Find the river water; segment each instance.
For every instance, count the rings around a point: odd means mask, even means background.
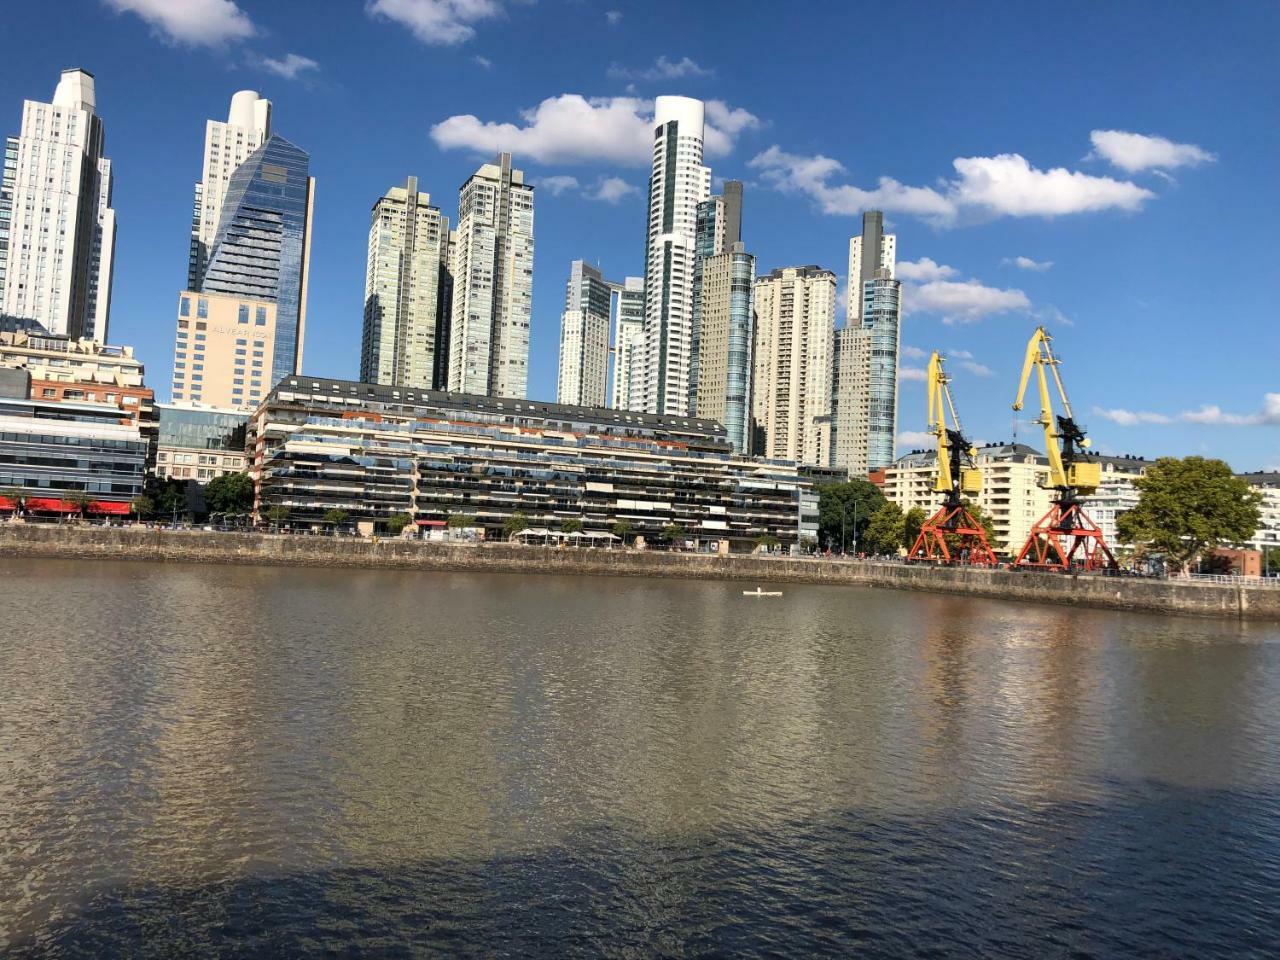
[[[735,583],[0,560],[0,954],[16,956],[453,956],[1274,957],[1280,954],[1280,628],[851,588],[784,586],[782,598],[745,598]]]

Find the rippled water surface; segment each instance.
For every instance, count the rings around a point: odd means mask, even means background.
[[[3,561],[0,574],[0,953],[16,956],[461,956],[1274,957],[1280,954],[1280,629],[1258,626],[832,587],[783,587],[783,598],[743,598],[740,583]]]

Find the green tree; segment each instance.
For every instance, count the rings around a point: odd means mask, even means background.
[[[151,497],[144,494],[134,498],[131,504],[131,512],[141,520],[149,519],[155,512],[155,504]]]
[[[290,510],[287,506],[281,505],[273,505],[266,510],[264,514],[265,518],[272,524],[273,529],[278,531],[281,524],[285,523],[289,518],[290,514]]]
[[[453,530],[461,529],[476,526],[476,518],[474,515],[460,514],[449,514],[446,521],[447,528]]]
[[[635,530],[634,526],[629,520],[621,519],[613,523],[612,534],[625,544],[629,543],[634,536]]]
[[[82,491],[75,491],[66,495],[63,499],[74,507],[82,519],[87,515],[88,510],[91,500],[88,494]]]
[[[530,525],[529,521],[526,515],[521,512],[515,512],[503,522],[503,531],[505,535],[509,540],[524,530],[529,529]]]
[[[868,554],[879,555],[897,555],[904,537],[906,519],[900,507],[895,503],[886,501],[872,517],[862,538],[859,542],[860,549]]]
[[[414,517],[409,513],[401,513],[390,516],[386,522],[386,527],[389,533],[394,536],[400,535],[406,527],[412,523]]]
[[[682,525],[675,523],[665,525],[662,531],[662,538],[670,542],[682,541],[688,537],[687,531]]]
[[[778,537],[770,533],[764,533],[755,538],[755,542],[758,546],[767,550],[772,550],[778,547],[781,542]]]
[[[204,492],[206,505],[211,512],[227,514],[242,514],[251,511],[254,501],[254,484],[248,473],[234,473],[213,478],[205,485]]]
[[[566,534],[578,533],[582,533],[584,528],[583,521],[577,518],[569,518],[561,522],[561,531]]]
[[[860,550],[862,534],[870,523],[872,517],[886,501],[879,488],[866,479],[854,479],[846,483],[825,484],[819,487],[819,523],[821,540],[826,545],[836,550],[846,546],[851,551],[856,543]]]
[[[919,507],[914,507],[905,513],[904,518],[903,537],[901,542],[905,549],[909,550],[914,546],[924,524],[928,518],[925,510]]]
[[[1261,494],[1231,472],[1231,468],[1221,460],[1193,456],[1182,459],[1161,458],[1133,483],[1139,494],[1138,506],[1116,518],[1120,540],[1144,546],[1147,552],[1162,553],[1175,568],[1186,570],[1193,560],[1220,545],[1246,541],[1255,534],[1260,518]]]
[[[0,489],[0,497],[12,503],[15,516],[20,511],[25,497],[24,492],[20,487],[11,486]]]
[[[324,512],[322,519],[323,522],[332,526],[335,535],[347,521],[349,516],[348,512],[339,508],[332,508]]]
[[[152,490],[148,494],[152,498],[156,515],[166,519],[174,519],[180,515],[184,516],[188,513],[187,504],[187,481],[170,478],[166,478],[157,481]]]

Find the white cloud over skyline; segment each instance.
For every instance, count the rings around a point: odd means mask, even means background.
[[[1217,161],[1217,156],[1195,144],[1174,142],[1161,136],[1147,135],[1115,130],[1093,130],[1090,135],[1093,150],[1090,156],[1097,156],[1130,173],[1146,170],[1167,170],[1185,166],[1192,167]]]
[[[925,282],[951,279],[959,275],[959,271],[953,267],[937,263],[929,257],[922,257],[916,261],[898,261],[895,267],[895,277],[899,279]]]
[[[288,53],[282,58],[275,58],[264,56],[258,58],[254,61],[255,65],[266,71],[289,80],[298,79],[301,75],[319,70],[319,64],[311,58],[294,53]]]
[[[1096,406],[1092,409],[1094,414],[1121,426],[1154,425],[1166,425],[1180,422],[1204,425],[1229,426],[1280,426],[1280,393],[1265,393],[1261,410],[1246,414],[1225,412],[1218,405],[1202,405],[1199,409],[1183,411],[1175,416],[1147,411],[1133,411],[1122,408],[1104,408]]]
[[[365,9],[371,17],[387,19],[408,28],[420,42],[435,46],[451,46],[464,43],[476,36],[475,23],[501,16],[504,7],[496,0],[366,0]]]
[[[136,14],[152,27],[162,38],[170,42],[194,46],[218,46],[231,41],[246,39],[257,34],[257,29],[248,15],[232,0],[128,0],[105,0],[106,5],[117,12]]]
[[[882,176],[873,190],[834,181],[848,172],[839,161],[822,155],[808,156],[788,153],[775,144],[753,158],[749,165],[776,189],[808,195],[824,213],[853,216],[870,208],[913,215],[939,226],[1002,217],[1053,217],[1112,209],[1134,212],[1156,194],[1134,183],[1062,168],[1038,169],[1020,154],[1009,153],[988,157],[961,157],[953,159],[954,179],[940,181],[938,187],[912,187]]]
[[[645,68],[630,68],[614,62],[608,69],[607,74],[611,78],[638,81],[654,81],[713,76],[714,71],[703,67],[687,56],[674,61],[664,54],[659,56],[653,65]]]
[[[1023,270],[1035,272],[1045,272],[1052,268],[1054,261],[1037,261],[1031,258],[1024,256],[1018,256],[1013,258],[1005,258],[1001,263],[1005,265],[1011,265]]]
[[[465,149],[487,154],[506,151],[543,163],[611,163],[628,166],[646,166],[651,160],[653,101],[647,98],[625,97],[588,98],[578,94],[564,94],[543,100],[537,106],[520,112],[521,123],[482,121],[473,115],[454,115],[432,126],[430,136],[441,149]],[[728,154],[741,132],[761,126],[761,120],[742,108],[732,108],[718,99],[706,102],[707,125],[703,141],[709,156]]]

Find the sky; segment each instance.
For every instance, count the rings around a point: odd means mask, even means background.
[[[761,274],[786,265],[819,264],[846,278],[848,241],[866,208],[882,209],[897,240],[904,304],[899,453],[925,442],[924,360],[934,348],[947,355],[956,402],[968,433],[979,441],[1017,440],[1044,447],[1033,400],[1015,422],[1011,406],[1026,344],[1038,323],[1051,332],[1075,415],[1104,454],[1222,456],[1238,470],[1280,469],[1280,267],[1277,263],[1280,3],[1268,0],[1191,4],[1160,2],[811,3],[671,2],[660,0],[8,0],[5,66],[0,73],[0,132],[18,131],[23,99],[50,100],[61,69],[78,65],[93,73],[114,171],[118,234],[109,340],[134,345],[161,400],[168,396],[176,297],[185,282],[193,185],[199,178],[206,118],[224,119],[232,92],[252,88],[273,101],[273,129],[308,151],[317,183],[304,373],[354,379],[358,371],[369,210],[381,193],[412,175],[453,222],[460,184],[501,147],[536,187],[530,397],[554,400],[559,320],[571,260],[584,258],[615,279],[641,274],[653,96],[676,93],[708,101],[707,161],[715,178],[745,181],[743,236]]]

